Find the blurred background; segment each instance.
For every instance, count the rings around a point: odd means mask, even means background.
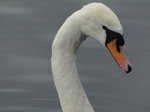
[[[62,112],[52,78],[50,61],[51,53],[51,44],[59,28],[68,16],[86,4],[94,1],[90,0],[0,0],[0,112]],[[126,42],[125,47],[125,51],[133,66],[133,71],[127,75],[117,65],[108,51],[96,41],[94,39],[88,38],[81,46],[78,53],[78,58],[77,60],[78,68],[83,85],[88,96],[96,112],[102,111],[103,112],[150,112],[150,36],[150,20],[150,0],[96,0],[96,2],[102,2],[111,8],[119,17],[124,29],[124,37]]]

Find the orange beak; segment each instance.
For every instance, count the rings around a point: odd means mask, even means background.
[[[124,71],[127,73],[129,73],[132,69],[131,64],[127,58],[124,53],[123,48],[122,46],[117,46],[117,40],[116,39],[110,42],[106,45],[112,55],[118,64],[122,69]]]

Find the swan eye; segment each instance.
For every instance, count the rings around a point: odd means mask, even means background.
[[[106,32],[106,40],[105,45],[106,45],[116,39],[117,40],[116,45],[117,47],[118,45],[117,49],[119,50],[119,46],[123,46],[125,43],[122,35],[109,29],[105,26],[103,26],[103,28]]]

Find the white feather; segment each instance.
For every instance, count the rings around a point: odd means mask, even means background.
[[[106,38],[106,34],[104,30],[102,29],[102,25],[104,25],[116,32],[123,33],[121,24],[120,23],[117,17],[108,7],[103,4],[99,3],[92,3],[90,4],[85,6],[81,9],[72,14],[71,16],[67,18],[67,19],[59,30],[53,42],[52,47],[52,55],[51,59],[53,76],[55,84],[58,94],[63,112],[94,112],[94,111],[87,97],[80,81],[78,73],[76,67],[76,54],[77,50],[81,43],[85,38],[84,34],[85,35],[92,37],[99,41],[101,44],[105,45]]]

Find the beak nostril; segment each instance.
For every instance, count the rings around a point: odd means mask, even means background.
[[[128,66],[128,71],[126,71],[126,73],[130,73],[132,69],[132,68],[129,64]]]

